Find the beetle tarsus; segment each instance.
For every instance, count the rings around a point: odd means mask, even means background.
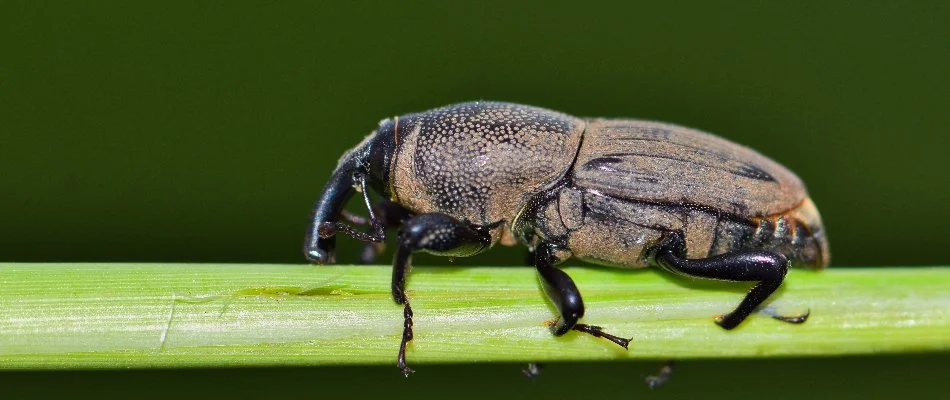
[[[686,250],[684,236],[679,232],[671,232],[665,236],[658,247],[654,260],[661,268],[677,274],[691,277],[741,282],[753,281],[758,282],[746,295],[734,311],[716,318],[714,322],[725,329],[730,330],[736,327],[761,305],[781,284],[787,272],[789,261],[784,255],[766,250],[742,250],[701,259],[685,259]]]
[[[628,350],[629,343],[633,340],[620,337],[604,332],[600,326],[596,326],[584,324],[576,324],[570,329],[577,331],[587,333],[595,337],[606,339]]]
[[[397,366],[403,373],[407,377],[414,372],[407,364],[406,359],[406,353],[408,344],[413,338],[413,313],[410,305],[408,299],[405,294],[405,282],[411,256],[411,252],[402,247],[397,250],[393,271],[392,292],[395,303],[404,305],[404,326],[403,330],[397,358]]]
[[[339,233],[343,233],[363,242],[381,242],[385,240],[385,233],[383,228],[370,233],[360,231],[344,223],[338,222],[325,222],[319,226],[319,233],[321,238],[329,238]]]
[[[412,318],[413,314],[410,306],[407,301],[404,306],[404,327],[397,360],[397,366],[407,378],[415,371],[409,367],[406,362],[406,352],[408,344],[413,338],[413,332],[412,328],[413,324]]]

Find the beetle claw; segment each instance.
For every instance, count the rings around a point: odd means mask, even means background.
[[[577,331],[587,333],[595,337],[606,339],[626,349],[628,349],[629,344],[632,339],[623,338],[604,332],[602,328],[603,327],[584,324],[577,324],[570,329]]]

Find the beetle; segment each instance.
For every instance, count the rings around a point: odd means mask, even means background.
[[[596,264],[624,268],[658,267],[672,273],[697,278],[756,283],[733,311],[714,319],[724,329],[733,329],[750,315],[781,285],[790,264],[819,269],[829,264],[828,244],[821,219],[801,180],[789,170],[751,149],[700,131],[667,123],[629,119],[579,118],[539,107],[501,102],[478,101],[456,104],[381,121],[375,131],[342,156],[313,208],[304,248],[306,258],[314,264],[334,263],[336,233],[343,233],[368,243],[383,243],[387,228],[398,228],[391,286],[394,301],[404,308],[404,327],[396,364],[408,376],[412,371],[406,363],[406,346],[412,339],[412,311],[404,287],[413,252],[421,251],[443,256],[464,257],[484,252],[496,244],[527,246],[544,292],[559,314],[551,329],[557,337],[576,330],[628,347],[629,340],[608,333],[598,326],[579,323],[585,310],[581,294],[572,279],[556,266],[571,257]],[[369,214],[368,220],[350,215],[342,209],[354,193],[360,192]],[[809,315],[785,316],[771,313],[772,318],[793,323],[803,323]],[[370,225],[366,232],[353,228],[355,222]],[[369,193],[371,188],[383,199],[374,203]],[[367,261],[377,252],[371,248],[363,254]]]

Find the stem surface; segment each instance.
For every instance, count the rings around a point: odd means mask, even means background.
[[[770,305],[780,313],[793,314],[811,310],[811,318],[803,325],[786,324],[756,313],[734,331],[725,331],[713,324],[712,317],[732,310],[750,285],[683,280],[653,270],[635,271],[594,268],[565,268],[582,291],[587,309],[583,322],[603,327],[606,332],[633,339],[627,352],[613,343],[574,331],[555,339],[545,323],[555,317],[540,289],[533,268],[515,267],[452,268],[416,267],[410,277],[409,294],[414,311],[415,338],[408,351],[409,363],[510,361],[530,362],[616,359],[680,359],[934,352],[950,350],[950,268],[842,268],[817,272],[793,270]],[[216,264],[32,264],[0,263],[0,369],[25,369],[366,364],[394,364],[402,328],[402,307],[394,304],[390,292],[391,267]]]

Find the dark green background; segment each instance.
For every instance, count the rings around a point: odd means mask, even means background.
[[[196,1],[32,2],[0,1],[0,261],[163,261],[302,262],[300,247],[310,205],[340,154],[374,128],[378,119],[465,100],[490,99],[529,103],[580,115],[659,119],[700,128],[756,148],[796,171],[806,182],[827,223],[835,266],[945,264],[950,225],[947,130],[950,123],[950,7],[946,2],[679,3],[662,5],[606,4],[590,2],[368,2],[364,3]],[[535,385],[520,381],[514,366],[428,367],[404,383],[393,368],[106,373],[1,374],[0,381],[30,382],[46,391],[82,387],[77,393],[126,393],[153,379],[155,397],[181,398],[200,393],[215,397],[251,395],[250,387],[315,398],[356,394],[355,390],[411,390],[419,395],[495,393],[538,394],[570,389],[573,373],[587,394],[638,395],[640,377],[656,366],[645,364],[557,365]],[[945,357],[863,359],[689,363],[681,365],[675,383],[654,395],[663,396],[694,390],[713,395],[732,392],[759,394],[771,390],[770,380],[788,394],[880,395],[949,387],[921,377],[948,364]],[[520,250],[500,249],[461,264],[512,264],[521,259]],[[344,240],[340,261],[355,262],[358,247]],[[750,387],[737,383],[745,372],[757,377]],[[124,389],[107,389],[121,380]]]

